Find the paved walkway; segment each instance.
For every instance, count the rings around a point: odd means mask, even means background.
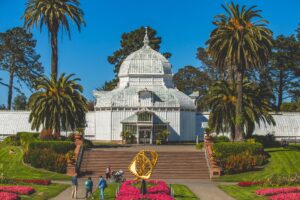
[[[229,196],[224,192],[220,189],[219,190],[218,185],[222,183],[219,183],[213,182],[209,180],[197,180],[193,179],[183,180],[170,179],[168,180],[164,180],[169,184],[180,184],[185,185],[201,200],[233,200],[235,199]]]
[[[69,187],[65,190],[62,192],[57,196],[51,199],[52,200],[75,200],[71,198],[72,189],[70,181],[53,181],[53,183],[59,183],[66,184],[70,184],[70,187]],[[78,179],[78,184],[77,199],[85,199],[85,179]],[[97,183],[97,181],[95,180],[93,180],[95,186]],[[94,192],[97,188],[98,187],[93,187]]]
[[[194,180],[188,179],[190,180],[172,179],[167,179],[169,180],[164,180],[169,184],[181,184],[185,185],[190,188],[192,192],[202,200],[234,200],[234,199],[218,188],[218,185],[223,183],[216,182],[212,182],[209,180],[198,180],[192,179]],[[56,197],[51,199],[52,200],[74,200],[71,198],[71,194],[72,188],[70,187],[61,193]],[[85,199],[85,188],[84,183],[85,179],[79,179],[78,182],[79,185],[77,199]],[[55,181],[53,182],[60,183],[65,183],[70,184],[70,182],[60,181]],[[93,180],[95,185],[96,184],[97,180]],[[95,190],[96,188],[97,187],[92,188]],[[229,183],[225,183],[223,184],[227,184]]]

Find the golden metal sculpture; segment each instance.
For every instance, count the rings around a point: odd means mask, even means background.
[[[151,151],[141,150],[133,159],[130,165],[129,166],[129,170],[136,178],[137,179],[147,180],[150,179],[153,169],[154,168],[156,164],[158,159],[158,155],[155,151]]]

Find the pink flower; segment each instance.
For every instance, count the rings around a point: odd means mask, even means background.
[[[158,181],[154,180],[146,181],[149,183],[154,184],[154,185],[148,188],[148,192],[145,196],[140,193],[140,189],[133,186],[131,185],[136,183],[137,185],[138,181],[131,180],[129,181],[125,181],[120,188],[119,192],[117,196],[116,200],[138,200],[142,199],[155,200],[173,200],[173,198],[169,195],[170,191],[169,187],[167,185],[164,181]]]
[[[0,199],[3,200],[18,200],[19,198],[19,196],[17,194],[5,192],[0,192]]]
[[[156,183],[157,185],[152,186],[148,188],[148,193],[155,194],[159,193],[162,194],[168,194],[166,195],[170,194],[170,190],[166,183],[162,181],[157,181]],[[154,182],[153,184],[155,184]]]
[[[237,185],[241,187],[248,187],[254,185],[259,185],[264,183],[261,181],[259,182],[239,182]]]
[[[17,182],[32,183],[42,185],[50,185],[51,184],[51,180],[32,180],[20,179],[16,179]]]
[[[295,187],[290,187],[288,188],[271,188],[256,190],[256,194],[259,195],[266,196],[270,196],[278,194],[285,193],[300,192],[300,189],[299,189]]]
[[[23,195],[27,195],[31,194],[35,192],[34,188],[26,186],[0,186],[0,192],[7,192],[19,194]]]
[[[299,200],[300,198],[300,193],[285,193],[283,194],[278,194],[274,196],[272,196],[268,199],[273,200]]]

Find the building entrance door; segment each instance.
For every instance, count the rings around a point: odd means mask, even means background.
[[[139,144],[152,144],[152,130],[150,129],[140,129],[139,132]]]

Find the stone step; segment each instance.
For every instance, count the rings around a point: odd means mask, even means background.
[[[158,162],[154,169],[152,174],[152,178],[159,179],[209,179],[209,174],[207,164],[205,158],[204,152],[159,152],[158,158]],[[112,170],[118,170],[120,169],[124,170],[125,176],[128,180],[135,177],[129,172],[128,168],[133,158],[137,152],[110,151],[95,150],[85,151],[81,165],[80,171],[83,176],[99,177],[100,175],[104,175],[106,170],[107,164],[111,166]]]

